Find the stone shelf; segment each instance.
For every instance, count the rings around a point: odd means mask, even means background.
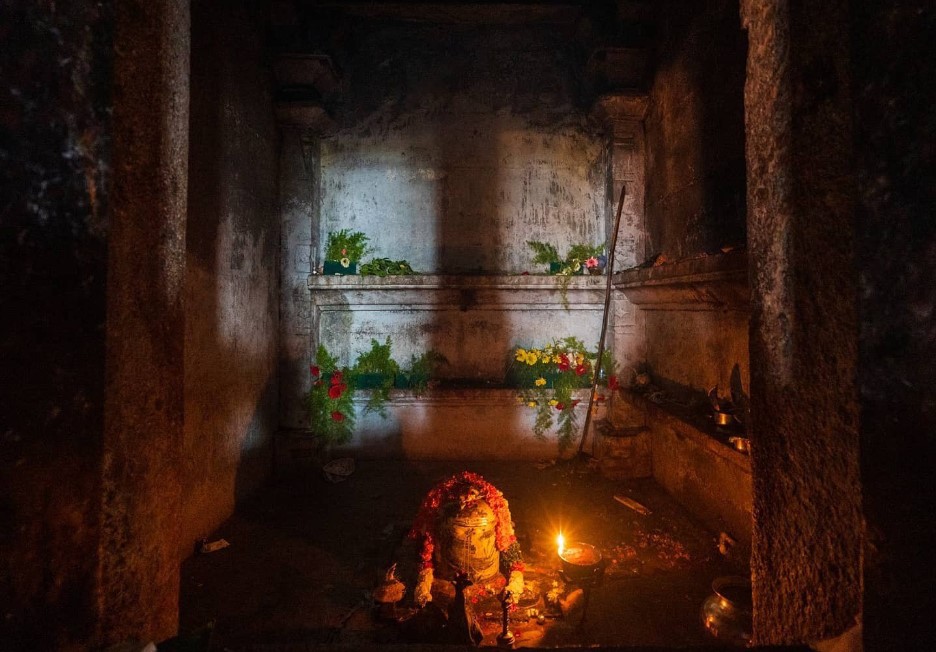
[[[644,415],[647,424],[652,424],[652,428],[667,428],[682,437],[689,439],[706,451],[749,473],[751,468],[749,455],[734,448],[729,441],[730,436],[748,437],[743,428],[724,428],[716,426],[710,418],[676,404],[658,404],[637,393],[626,391],[622,391],[615,395],[615,400],[624,402],[631,408]]]
[[[645,310],[747,310],[749,306],[749,295],[746,251],[739,251],[726,254],[687,259],[654,267],[633,268],[616,273],[613,280],[614,287],[625,295],[630,302]]]
[[[564,304],[559,278],[547,275],[426,275],[405,276],[309,276],[311,333],[313,346],[323,345],[344,364],[352,364],[356,357],[368,347],[371,339],[392,338],[394,358],[402,363],[430,349],[440,352],[450,362],[440,371],[441,380],[474,379],[481,388],[501,382],[513,347],[544,344],[557,337],[574,336],[594,347],[600,330],[606,280],[605,276],[575,276],[568,278]]]
[[[744,436],[743,432],[723,431],[702,415],[673,404],[658,405],[639,394],[623,391],[615,395],[613,409],[616,419],[625,421],[632,426],[644,426],[649,429],[651,466],[653,478],[683,505],[715,531],[725,531],[749,551],[753,517],[751,458],[728,444],[728,437],[734,435]]]
[[[355,302],[399,304],[403,301],[417,306],[424,305],[428,301],[435,306],[440,301],[461,306],[465,309],[487,304],[495,304],[502,308],[510,304],[561,304],[559,278],[549,275],[438,275],[424,274],[380,277],[355,275],[335,276],[313,274],[308,277],[308,287],[315,292],[317,304],[326,305],[330,294],[340,294],[362,299]],[[566,291],[570,310],[592,309],[597,305],[603,305],[606,280],[604,276],[571,276]],[[440,292],[450,296],[439,297]]]

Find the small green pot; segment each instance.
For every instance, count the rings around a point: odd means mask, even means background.
[[[549,273],[552,275],[556,275],[564,267],[564,263],[557,263],[553,262],[549,264]],[[583,263],[579,270],[573,273],[573,275],[583,275],[585,272],[585,267]]]
[[[376,373],[359,373],[354,375],[355,387],[358,389],[376,389],[381,387],[385,384],[386,377],[384,374]]]
[[[347,266],[343,265],[341,261],[325,260],[323,264],[323,275],[353,275],[357,274],[357,262],[355,261],[350,262]]]
[[[399,389],[411,389],[427,383],[431,378],[427,375],[416,375],[401,373],[396,376],[394,386]]]

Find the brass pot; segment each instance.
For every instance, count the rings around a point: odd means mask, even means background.
[[[749,579],[741,576],[728,576],[715,579],[712,584],[713,594],[704,601],[701,610],[701,617],[703,625],[709,633],[721,641],[738,646],[749,646],[752,633],[752,604],[751,583]]]

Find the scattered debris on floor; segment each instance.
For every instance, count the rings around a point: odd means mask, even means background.
[[[736,544],[736,540],[725,532],[720,532],[717,544],[717,548],[720,554],[727,556]]]
[[[351,458],[339,458],[328,463],[323,466],[323,471],[325,476],[330,482],[337,483],[345,480],[355,472],[355,461]]]
[[[417,609],[413,593],[423,562],[419,542],[406,538],[425,492],[459,467],[439,463],[409,464],[404,474],[399,467],[370,461],[351,462],[329,468],[350,481],[337,485],[324,472],[272,487],[246,505],[220,530],[226,541],[237,541],[225,554],[192,556],[184,566],[182,628],[217,619],[216,648],[243,649],[257,643],[327,643],[358,646],[438,642],[439,637],[467,631],[448,622],[460,608],[452,582],[437,578],[432,587],[434,600]],[[511,506],[512,521],[523,552],[522,592],[507,615],[515,646],[624,645],[693,646],[711,642],[698,617],[713,577],[734,572],[735,558],[718,554],[719,534],[699,527],[653,481],[612,482],[600,477],[578,459],[531,463],[522,471],[514,464],[477,463],[469,467],[495,482]],[[581,584],[565,581],[555,541],[559,527],[577,542],[590,541],[607,563],[602,584],[593,587],[589,601]],[[502,599],[507,580],[500,572],[493,578],[464,588],[462,598],[481,632],[483,646],[494,646],[503,631]]]
[[[222,538],[208,543],[207,539],[203,539],[199,542],[198,553],[203,554],[207,554],[221,550],[230,546],[230,543],[226,540]]]
[[[646,516],[650,515],[652,512],[642,504],[628,497],[616,494],[613,499],[641,515]]]

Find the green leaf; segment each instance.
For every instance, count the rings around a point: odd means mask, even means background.
[[[345,229],[329,232],[325,249],[325,260],[339,260],[346,258],[353,262],[361,260],[370,250],[367,244],[370,238],[362,232]]]
[[[414,275],[415,273],[410,264],[405,260],[393,260],[386,258],[377,258],[360,266],[358,270],[359,274],[363,276],[371,275],[380,277],[404,275]]]
[[[538,241],[527,241],[527,245],[534,251],[533,264],[539,264],[560,263],[561,259],[556,248],[551,244]]]

